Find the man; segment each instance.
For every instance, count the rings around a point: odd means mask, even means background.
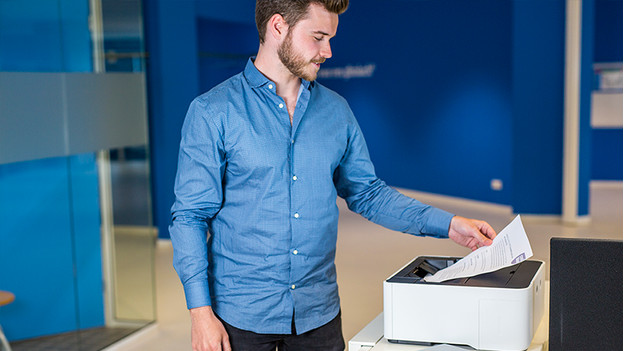
[[[344,197],[350,209],[383,226],[403,232],[451,239],[472,249],[489,244],[496,234],[487,223],[455,216],[402,195],[376,177],[361,131],[346,101],[338,95],[314,81],[321,63],[332,56],[329,40],[336,34],[339,14],[346,10],[349,0],[258,0],[255,10],[261,45],[256,57],[249,60],[243,72],[227,80],[192,102],[183,127],[175,189],[176,200],[172,208],[173,222],[170,229],[174,250],[174,265],[183,283],[192,323],[192,342],[194,350],[325,350],[344,350],[340,319],[340,309],[334,261],[336,247],[338,214],[336,196]]]

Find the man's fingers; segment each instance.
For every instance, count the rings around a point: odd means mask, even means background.
[[[487,246],[491,245],[492,241],[496,237],[496,233],[493,229],[487,222],[479,221],[474,221],[475,225],[476,232],[474,234],[475,238],[480,242],[481,246]]]
[[[481,227],[480,229],[483,234],[490,239],[492,239],[493,240],[497,235],[496,231],[486,222],[481,222]]]
[[[449,230],[449,236],[453,241],[474,251],[483,246],[488,246],[492,244],[492,241],[497,235],[493,228],[485,221],[470,219],[459,216],[453,216],[451,223],[451,227]]]
[[[479,234],[480,246],[487,246],[491,245],[493,241],[490,239],[486,237],[482,234]]]
[[[229,338],[228,337],[226,333],[226,335],[222,341],[223,346],[222,350],[225,351],[232,351],[231,346],[229,342]]]

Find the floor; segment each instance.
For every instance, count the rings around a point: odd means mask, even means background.
[[[135,332],[137,328],[94,328],[84,330],[31,339],[15,342],[11,342],[11,347],[13,351],[94,351],[101,350],[122,339]]]
[[[337,255],[336,259],[343,317],[343,331],[346,342],[382,311],[382,282],[414,257],[424,255],[465,256],[469,251],[448,240],[415,237],[391,231],[371,223],[357,215],[350,212],[340,199],[339,205],[341,212]],[[105,350],[108,351],[173,350],[191,350],[190,339],[190,323],[181,285],[171,265],[172,249],[169,241],[159,241],[156,250],[157,323],[149,326]],[[622,240],[622,202],[622,183],[592,183],[590,208],[591,219],[578,225],[563,225],[557,217],[522,216],[522,220],[534,252],[533,258],[547,262],[546,272],[549,272],[549,242],[552,237],[578,237],[615,239]],[[402,191],[407,195],[462,216],[483,219],[489,222],[498,232],[515,217],[508,207],[409,191]]]

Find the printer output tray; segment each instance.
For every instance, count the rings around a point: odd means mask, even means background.
[[[438,283],[425,282],[423,279],[427,274],[432,274],[453,264],[462,258],[459,257],[419,256],[393,276],[386,281],[393,283],[424,284],[436,284],[453,285],[477,287],[510,288],[527,288],[538,270],[543,263],[539,261],[527,260],[512,266],[500,269],[496,271],[482,274],[471,277],[454,279]]]

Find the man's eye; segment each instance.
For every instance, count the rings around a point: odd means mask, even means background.
[[[315,40],[320,41],[324,38],[321,37],[314,37]]]

